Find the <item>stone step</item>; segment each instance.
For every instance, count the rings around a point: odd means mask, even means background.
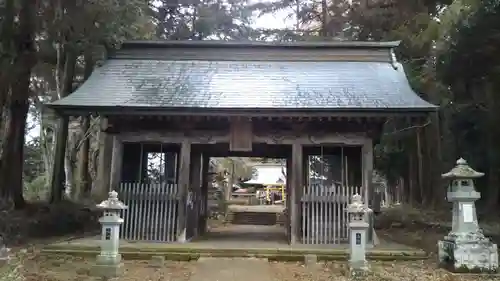
[[[252,212],[229,212],[226,220],[229,223],[239,225],[237,224],[244,225],[276,225],[278,222],[276,213]]]

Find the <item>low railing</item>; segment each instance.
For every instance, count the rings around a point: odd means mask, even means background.
[[[348,237],[348,229],[347,225],[349,220],[348,213],[345,211],[349,203],[350,198],[355,194],[360,194],[362,188],[354,186],[338,186],[326,187],[319,185],[310,185],[305,188],[301,197],[302,239],[302,243],[307,244],[339,244],[347,241]]]
[[[177,184],[157,184],[135,183],[121,183],[119,190],[120,198],[129,208],[123,211],[124,224],[122,225],[121,236],[122,239],[138,241],[148,241],[171,242],[176,241],[177,221],[178,210],[180,199]]]

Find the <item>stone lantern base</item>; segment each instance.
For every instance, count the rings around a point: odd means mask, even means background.
[[[112,256],[98,255],[97,257],[96,264],[92,267],[91,272],[91,276],[110,278],[117,277],[123,275],[124,271],[124,266],[121,260],[121,255]]]
[[[349,267],[349,280],[354,281],[359,281],[366,280],[367,276],[371,275],[370,274],[369,264],[365,261],[361,261],[355,263],[349,262],[351,263]]]
[[[438,242],[438,254],[440,265],[450,271],[462,273],[494,273],[498,272],[498,252],[497,245],[493,243],[481,233],[455,234],[450,233],[444,240]]]

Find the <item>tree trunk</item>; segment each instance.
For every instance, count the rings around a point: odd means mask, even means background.
[[[321,0],[321,5],[322,9],[321,10],[322,14],[321,21],[322,19],[321,26],[321,32],[320,36],[324,37],[325,38],[327,37],[329,33],[328,30],[328,24],[329,20],[328,13],[328,5],[327,0]]]
[[[85,198],[90,196],[91,186],[91,179],[89,173],[89,158],[90,138],[89,134],[90,126],[90,117],[86,116],[88,117],[83,117],[81,131],[82,129],[83,138],[81,147],[79,152],[78,165],[78,176],[80,179],[80,183],[78,197],[82,197]]]
[[[486,99],[488,107],[487,112],[487,118],[486,122],[487,132],[485,132],[486,136],[488,139],[487,143],[488,147],[488,162],[489,170],[487,171],[488,177],[488,186],[487,193],[488,197],[487,204],[487,210],[491,212],[498,210],[499,197],[500,193],[499,189],[500,185],[500,150],[498,144],[498,142],[500,135],[498,127],[498,112],[496,111],[499,107],[495,97],[496,92],[492,86],[488,83],[485,89]]]
[[[7,135],[5,141],[5,149],[0,163],[3,163],[0,168],[0,184],[4,198],[12,200],[16,209],[24,208],[25,202],[23,196],[23,177],[24,149],[26,122],[29,106],[31,71],[36,62],[34,41],[35,25],[36,2],[31,0],[24,0],[20,2],[21,6],[18,18],[19,24],[19,29],[15,41],[15,47],[17,54],[14,61],[13,76],[10,80],[11,98],[8,107],[9,113]]]
[[[90,196],[91,188],[92,184],[91,179],[89,172],[90,134],[90,116],[84,116],[82,122],[81,132],[83,136],[83,142],[79,152],[80,153],[78,167],[78,176],[80,177],[79,196],[80,197],[86,198]],[[84,75],[84,82],[90,77],[94,67],[94,63],[92,54],[92,50],[90,48],[85,51],[84,57],[85,62]]]
[[[430,124],[426,130],[426,143],[428,156],[429,174],[431,178],[429,182],[431,184],[427,190],[432,196],[432,205],[436,207],[442,206],[446,203],[445,196],[446,191],[441,178],[441,173],[444,172],[442,167],[443,161],[443,154],[441,143],[441,132],[440,128],[441,123],[438,111],[430,114],[429,120]]]
[[[68,134],[69,116],[61,116],[59,122],[58,128],[57,129],[55,150],[54,165],[51,183],[51,202],[58,202],[62,200],[62,196],[65,189],[66,174],[65,173],[65,163]],[[66,53],[65,61],[61,94],[63,98],[71,94],[74,77],[77,57],[76,51],[70,48],[65,48],[65,55]]]
[[[2,55],[0,58],[0,69],[4,70],[9,68],[12,64],[13,59],[12,54],[16,51],[12,49],[12,44],[14,33],[14,20],[16,12],[15,11],[14,0],[5,0],[2,17],[0,29],[0,38],[2,49]],[[9,71],[0,71],[0,119],[4,120],[4,108],[6,104],[8,98],[10,86],[11,77],[9,77]],[[3,124],[0,124],[0,129],[3,130]]]

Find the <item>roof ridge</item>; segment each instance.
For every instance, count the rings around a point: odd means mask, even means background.
[[[156,48],[174,48],[178,47],[189,48],[284,48],[307,49],[343,48],[380,49],[394,48],[399,46],[400,41],[386,41],[382,42],[372,41],[322,41],[280,42],[243,41],[231,41],[209,40],[202,41],[186,40],[132,40],[123,42],[119,48],[122,49],[133,49]]]

